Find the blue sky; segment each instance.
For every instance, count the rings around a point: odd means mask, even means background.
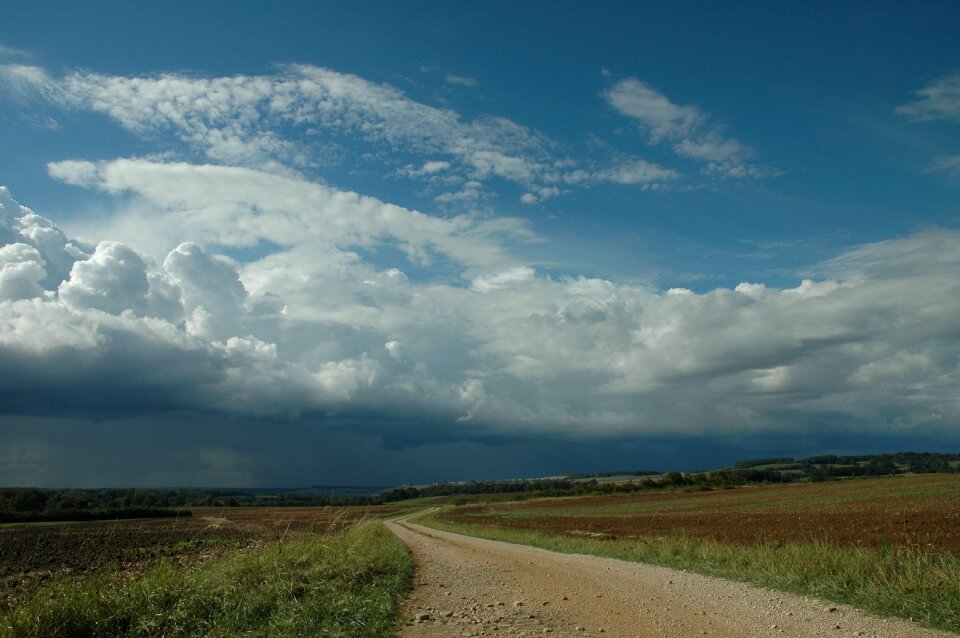
[[[9,485],[394,483],[640,467],[705,467],[752,455],[957,448],[960,421],[957,314],[960,303],[960,8],[952,3],[736,3],[322,3],[162,3],[33,3],[5,8],[0,34],[0,247],[0,483]]]

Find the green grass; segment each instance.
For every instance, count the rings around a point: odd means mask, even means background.
[[[134,559],[137,559],[184,554],[188,552],[195,551],[205,548],[214,548],[226,544],[224,539],[212,538],[214,539],[192,539],[166,544],[156,544],[143,547],[137,547],[125,550],[125,554]]]
[[[55,580],[15,609],[0,612],[0,638],[199,637],[334,637],[355,638],[393,635],[397,602],[409,588],[413,565],[405,545],[378,522],[362,522],[343,531],[323,536],[307,536],[271,543],[259,549],[242,551],[192,567],[175,567],[164,561],[132,580],[106,573]]]
[[[590,554],[687,570],[853,605],[877,614],[911,619],[931,627],[960,633],[960,557],[952,554],[929,555],[906,549],[847,548],[821,542],[789,543],[765,543],[750,548],[706,540],[674,537],[633,540],[600,540],[478,525],[454,524],[432,514],[416,521],[436,528],[489,539],[529,545],[560,552]]]

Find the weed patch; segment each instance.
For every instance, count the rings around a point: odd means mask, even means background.
[[[364,521],[345,530],[325,535],[295,536],[190,567],[176,567],[164,561],[130,581],[117,574],[96,573],[76,578],[60,578],[40,590],[16,608],[0,613],[0,637],[7,638],[194,637],[263,636],[278,637],[369,637],[390,635],[394,628],[395,604],[408,588],[413,565],[405,546],[381,524]]]

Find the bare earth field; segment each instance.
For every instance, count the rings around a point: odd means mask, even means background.
[[[448,521],[598,538],[632,538],[678,536],[709,539],[743,546],[766,542],[823,541],[843,546],[886,547],[908,548],[935,553],[960,550],[960,474],[935,474],[778,486],[764,486],[701,492],[667,492],[573,498],[545,499],[526,502],[457,507],[440,516]]]
[[[387,524],[411,548],[416,562],[416,585],[403,610],[408,623],[397,635],[412,638],[452,638],[472,636],[602,636],[660,638],[692,638],[700,636],[719,638],[783,637],[946,638],[952,634],[921,628],[905,621],[877,619],[851,607],[669,569],[593,556],[554,553],[531,547],[473,538],[427,528],[401,520]]]
[[[332,531],[367,516],[381,516],[394,512],[397,508],[383,507],[294,508],[192,508],[192,516],[179,518],[141,519],[53,524],[22,524],[0,525],[0,605],[13,604],[52,576],[103,568],[134,574],[161,558],[177,562],[202,560],[229,550],[278,539],[289,533]]]

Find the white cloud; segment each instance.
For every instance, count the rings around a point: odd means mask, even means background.
[[[535,270],[529,267],[524,266],[509,269],[492,275],[479,277],[474,280],[472,285],[473,289],[482,292],[487,292],[505,287],[513,284],[532,281],[535,277]]]
[[[523,194],[520,199],[521,202],[528,205],[538,203],[539,199],[535,194],[527,192]]]
[[[0,45],[0,57],[17,58],[26,58],[31,57],[29,53],[23,50],[3,45]]]
[[[384,347],[393,358],[398,359],[402,358],[404,348],[402,343],[395,340],[385,342]]]
[[[402,173],[410,177],[428,177],[448,171],[452,166],[448,161],[435,160],[424,162],[419,168],[412,165],[408,165],[403,168]]]
[[[315,201],[314,185],[245,170],[134,162],[97,165],[97,186],[138,193],[159,224],[251,243],[266,237],[279,241],[262,256],[237,264],[195,244],[176,245],[163,261],[146,258],[131,245],[102,241],[90,255],[78,257],[63,283],[40,291],[42,250],[10,238],[0,252],[0,289],[10,292],[0,304],[0,372],[12,392],[42,393],[49,407],[71,401],[62,388],[81,388],[91,416],[133,397],[150,397],[149,410],[196,410],[291,418],[305,413],[390,414],[402,420],[441,421],[469,432],[546,431],[587,434],[728,432],[798,428],[819,415],[838,415],[873,428],[956,427],[960,422],[956,388],[960,378],[960,232],[938,230],[856,248],[818,266],[813,277],[789,289],[754,283],[702,293],[677,289],[665,291],[589,278],[549,278],[512,259],[496,234],[485,235],[487,258],[468,282],[413,281],[396,268],[377,267],[343,246],[401,232],[394,223],[416,227],[422,220],[411,212],[331,191]],[[379,223],[347,227],[334,209],[341,198],[354,208],[343,209],[344,218],[372,215]],[[453,224],[430,245],[453,241],[463,229]],[[229,200],[229,233],[219,228]],[[20,219],[32,214],[10,204]],[[471,250],[459,248],[449,254],[472,256]],[[332,240],[315,229],[331,229]]]
[[[440,108],[412,100],[395,87],[310,65],[289,65],[274,75],[204,78],[170,73],[145,77],[114,76],[77,71],[56,79],[40,67],[9,64],[0,66],[0,87],[19,99],[38,98],[69,108],[103,113],[128,130],[147,139],[167,142],[162,151],[179,151],[170,141],[177,140],[212,163],[254,168],[292,177],[307,175],[330,161],[354,161],[361,165],[386,163],[393,174],[427,182],[435,203],[473,206],[500,180],[523,188],[525,204],[561,195],[560,185],[603,182],[647,186],[652,182],[625,168],[601,170],[581,166],[564,154],[561,145],[544,134],[501,117],[481,116],[468,121],[452,109]],[[701,117],[693,107],[679,107],[633,80],[634,93],[641,87],[661,113],[643,111],[636,96],[619,84],[607,97],[645,120],[654,136],[671,138],[695,125]],[[64,161],[52,166],[57,178],[82,186],[94,178],[89,163]],[[732,155],[715,160],[720,174],[733,174]],[[671,169],[659,169],[666,179],[674,179]],[[741,147],[735,157],[746,156],[747,150]],[[589,182],[577,177],[583,174],[593,175]]]
[[[748,152],[740,142],[732,139],[726,139],[715,133],[710,133],[698,140],[684,139],[674,147],[679,155],[693,159],[709,162],[724,162],[733,157],[742,156]]]
[[[467,407],[467,413],[457,418],[457,422],[466,422],[474,419],[482,407],[487,398],[483,383],[477,379],[468,379],[459,387],[459,396],[461,400]]]
[[[917,100],[897,108],[897,112],[916,121],[930,121],[937,120],[960,121],[960,73],[941,78],[934,83],[916,92]]]
[[[37,93],[66,106],[102,112],[132,132],[146,136],[171,134],[216,161],[289,173],[289,167],[302,170],[312,165],[332,139],[344,135],[356,137],[391,153],[398,150],[445,157],[428,163],[425,171],[405,171],[411,177],[430,175],[441,166],[473,179],[500,178],[527,186],[537,184],[548,178],[553,143],[546,136],[502,118],[482,117],[466,122],[455,111],[417,103],[392,86],[370,82],[356,76],[307,65],[290,65],[277,75],[201,78],[170,74],[148,77],[127,77],[78,72],[53,80],[42,68],[19,65],[0,65],[0,82],[19,95]],[[285,131],[293,126],[300,134],[288,137]]]
[[[934,83],[920,90],[916,91],[917,99],[896,109],[898,113],[907,117],[916,122],[928,122],[937,121],[960,122],[960,73],[943,77]],[[960,176],[960,156],[942,156],[936,158],[927,170],[945,172],[955,176]]]
[[[960,155],[955,156],[945,156],[937,158],[936,160],[929,170],[934,171],[945,171],[960,176]]]
[[[59,297],[74,308],[99,310],[115,315],[127,311],[143,317],[148,309],[148,295],[150,291],[146,264],[139,254],[127,246],[114,241],[102,241],[89,258],[74,263],[68,280],[60,284],[58,291]]]
[[[236,266],[208,254],[195,244],[185,243],[171,251],[163,262],[163,266],[171,282],[179,287],[184,311],[191,323],[191,332],[209,339],[226,339],[237,334],[241,324],[239,319],[246,314],[247,291],[240,281]]]
[[[648,130],[652,144],[666,140],[683,139],[693,134],[706,118],[698,108],[691,106],[680,106],[673,103],[665,96],[637,79],[628,79],[619,82],[605,94],[608,103],[622,114],[634,118]]]
[[[682,157],[706,163],[704,173],[733,178],[760,178],[770,176],[774,171],[756,164],[752,160],[753,151],[738,140],[728,137],[720,126],[698,107],[677,105],[659,91],[636,79],[632,78],[619,81],[603,95],[608,103],[620,113],[635,120],[647,134],[651,144],[669,143],[676,154]]]
[[[47,74],[45,70],[40,67],[22,64],[0,64],[0,92],[4,93],[17,99],[40,97],[47,99],[55,99],[57,95],[55,84]]]
[[[40,284],[49,289],[55,288],[69,273],[75,260],[79,258],[85,258],[86,254],[79,242],[68,240],[64,233],[49,220],[36,214],[28,208],[21,206],[14,201],[5,187],[0,186],[0,245],[15,243],[23,243],[36,249],[41,257],[47,275]]]
[[[596,179],[622,184],[638,184],[646,187],[665,184],[677,180],[680,176],[678,172],[644,160],[637,159],[624,162],[617,166],[596,173]]]
[[[40,296],[44,293],[40,283],[46,276],[43,260],[39,252],[31,246],[21,243],[13,243],[0,247],[0,301],[27,299]]]
[[[958,426],[960,233],[942,230],[860,247],[813,268],[811,277],[788,289],[757,282],[700,293],[680,288],[663,290],[594,278],[549,276],[518,255],[517,245],[539,240],[523,219],[472,214],[436,216],[313,181],[308,176],[322,148],[346,138],[363,141],[379,157],[398,157],[388,173],[423,180],[434,202],[467,205],[483,200],[490,179],[514,182],[528,205],[562,195],[565,189],[611,183],[659,190],[681,182],[680,171],[631,156],[588,165],[564,156],[546,135],[491,116],[466,122],[457,112],[415,102],[394,88],[317,67],[292,66],[275,75],[198,78],[172,74],[142,78],[73,73],[55,80],[38,67],[0,65],[3,90],[106,114],[145,139],[174,139],[207,157],[203,165],[167,158],[51,162],[48,174],[61,181],[116,197],[122,208],[97,220],[75,221],[70,233],[96,239],[92,244],[74,239],[0,190],[0,399],[28,395],[47,399],[44,410],[65,406],[94,417],[111,409],[204,412],[288,418],[311,414],[389,415],[388,422],[444,422],[455,439],[459,432],[686,433],[805,427],[811,416],[834,415],[888,429],[928,423]],[[729,136],[699,107],[678,105],[638,80],[624,80],[605,95],[612,106],[644,128],[652,144],[668,144],[678,156],[701,163],[704,173],[733,177],[763,177],[746,146]],[[424,278],[422,268],[437,263],[444,267]]]
[[[555,197],[559,196],[562,192],[558,187],[545,187],[537,189],[533,192],[529,192],[525,193],[520,197],[520,201],[525,204],[532,204],[542,202]]]
[[[62,160],[48,165],[48,174],[52,177],[68,184],[87,188],[96,187],[100,178],[100,173],[97,164],[88,161],[68,160]]]
[[[70,163],[66,171],[59,162],[50,165],[51,176],[83,174],[87,185],[112,194],[133,193],[166,215],[130,213],[136,222],[122,226],[131,235],[119,238],[128,242],[145,235],[152,241],[162,240],[161,253],[190,240],[202,245],[249,247],[263,241],[282,246],[293,246],[308,243],[329,247],[370,249],[389,242],[415,262],[427,263],[440,254],[462,265],[468,271],[495,268],[513,259],[502,248],[503,235],[523,242],[534,238],[521,219],[499,219],[494,223],[469,215],[440,218],[305,180],[245,168],[153,162],[145,160],[119,160],[102,163]]]
[[[470,88],[477,86],[477,82],[474,78],[452,74],[448,74],[446,77],[446,81],[450,84],[461,85]]]

